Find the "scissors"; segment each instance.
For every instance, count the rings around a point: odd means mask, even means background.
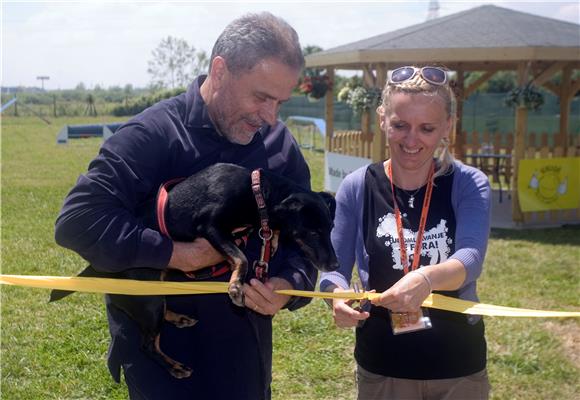
[[[355,300],[355,302],[358,301],[359,305],[355,307],[353,307],[353,309],[359,312],[368,311],[370,310],[370,304],[367,299],[362,299],[360,300]],[[358,294],[364,292],[361,290],[362,284],[358,281],[354,281],[353,284],[353,291]],[[357,322],[357,327],[362,327],[366,321],[367,320],[361,320]]]

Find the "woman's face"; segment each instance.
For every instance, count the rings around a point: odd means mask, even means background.
[[[427,168],[443,138],[448,138],[451,126],[451,119],[447,113],[443,99],[439,95],[425,94],[418,94],[396,93],[391,96],[389,104],[381,121],[381,127],[386,133],[389,146],[391,159],[398,167],[408,171],[423,170]]]

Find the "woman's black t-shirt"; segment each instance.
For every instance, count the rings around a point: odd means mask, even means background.
[[[355,355],[357,362],[368,371],[385,376],[410,379],[443,379],[465,376],[483,370],[486,364],[486,346],[483,321],[479,321],[473,325],[468,323],[467,316],[463,314],[434,309],[427,310],[433,328],[393,336],[388,312],[385,308],[372,306],[369,318],[362,327],[357,328]],[[379,292],[385,291],[404,276],[401,260],[391,184],[385,173],[383,163],[379,162],[368,167],[365,178],[363,221],[364,242],[369,258],[369,287]],[[432,265],[444,262],[455,252],[455,234],[456,222],[451,200],[453,172],[436,178],[423,237],[420,266]],[[426,184],[416,193],[409,193],[395,187],[397,202],[402,218],[409,265],[412,261],[426,187]],[[457,292],[441,292],[436,293],[458,298]],[[414,195],[414,208],[409,206],[409,196]]]

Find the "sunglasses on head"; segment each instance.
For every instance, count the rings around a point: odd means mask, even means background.
[[[427,82],[434,85],[443,85],[447,83],[447,74],[445,70],[438,67],[428,66],[420,68],[412,66],[405,66],[393,70],[389,78],[389,83],[394,84],[399,84],[414,78],[417,72],[419,72],[422,78]]]

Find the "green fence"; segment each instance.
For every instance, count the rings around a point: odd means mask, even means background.
[[[504,105],[505,94],[475,93],[466,100],[463,105],[463,129],[467,131],[498,133],[514,132],[515,122],[515,110]],[[550,94],[544,94],[545,103],[539,111],[529,111],[528,116],[528,132],[553,134],[559,131],[559,102],[557,97]],[[281,107],[280,115],[283,121],[290,115],[298,115],[311,117],[324,118],[325,103],[323,99],[316,101],[310,101],[304,96],[294,96]],[[334,122],[335,130],[360,130],[360,116],[355,115],[347,104],[335,100],[334,107]],[[576,97],[571,103],[569,130],[571,136],[580,135],[580,98]]]
[[[293,96],[290,100],[282,105],[280,112],[280,117],[284,122],[289,115],[302,116],[320,118],[324,119],[325,111],[325,99],[315,100],[317,101],[310,100],[305,96]],[[357,116],[346,103],[334,101],[334,126],[335,130],[360,130],[360,116]]]

